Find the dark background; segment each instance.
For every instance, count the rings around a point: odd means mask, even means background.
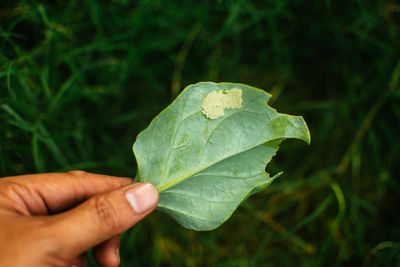
[[[312,139],[310,147],[299,141],[287,140],[267,169],[272,175],[284,169],[284,174],[266,190],[252,197],[235,212],[231,219],[216,230],[209,232],[196,232],[183,229],[166,215],[156,212],[124,235],[121,246],[122,266],[283,266],[334,265],[400,266],[400,181],[400,4],[396,1],[328,1],[316,0],[302,1],[276,0],[258,1],[242,0],[194,1],[124,0],[102,1],[98,0],[60,1],[1,1],[0,8],[0,176],[78,169],[99,173],[135,177],[136,164],[131,148],[137,134],[187,85],[201,81],[216,81],[239,82],[262,88],[273,95],[270,105],[282,112],[304,116],[310,128]]]

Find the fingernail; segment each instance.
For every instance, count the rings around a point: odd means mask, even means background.
[[[120,264],[120,259],[119,248],[117,248],[115,252],[116,254],[118,265]]]
[[[141,184],[135,186],[127,191],[126,196],[127,199],[130,204],[134,210],[136,214],[140,214],[144,213],[150,209],[156,204],[158,197],[158,192],[157,190],[152,184],[148,183],[139,183]]]

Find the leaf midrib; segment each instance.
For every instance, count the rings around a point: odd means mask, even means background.
[[[273,141],[280,138],[275,138],[270,140],[264,141],[248,148],[231,155],[228,156],[219,160],[209,163],[211,164],[206,165],[202,168],[197,169],[192,172],[189,173],[181,176],[157,188],[159,192],[160,193],[161,193],[174,186],[200,172],[214,165],[227,159],[245,152],[255,148],[266,143]]]
[[[177,131],[183,122],[184,121],[188,118],[196,114],[201,112],[201,109],[193,113],[189,115],[188,115],[182,119],[178,123],[174,125],[174,134],[169,146],[169,151],[167,156],[165,162],[164,170],[163,171],[164,175],[161,180],[161,183],[165,181],[166,176],[169,171],[170,167],[169,165],[170,157],[173,151],[172,146],[175,142],[176,136],[178,132]],[[225,121],[229,118],[237,114],[241,110],[237,110],[224,118],[218,124],[209,135],[207,140],[206,143],[208,143],[213,134],[218,127]],[[245,107],[249,106],[253,101],[257,99],[257,95],[255,97],[248,101],[244,106]],[[182,112],[185,108],[186,104],[185,100],[182,106]],[[204,146],[203,148],[200,154],[204,154]],[[159,192],[163,192],[160,190],[164,185],[159,188],[159,191]],[[223,159],[216,162],[219,162],[223,160],[227,158]],[[227,157],[228,158],[234,155],[234,154]],[[247,151],[246,149],[242,152]],[[163,190],[164,191],[167,189]]]

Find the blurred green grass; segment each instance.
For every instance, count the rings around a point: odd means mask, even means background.
[[[262,88],[274,95],[270,104],[282,112],[304,115],[312,133],[312,144],[308,147],[298,141],[287,141],[267,169],[271,174],[284,170],[284,174],[265,191],[251,198],[220,228],[211,232],[194,232],[183,229],[168,217],[157,212],[124,234],[121,247],[122,266],[302,266],[339,265],[400,266],[400,218],[397,206],[400,200],[400,4],[395,1],[300,1],[278,0],[256,1],[244,0],[192,1],[129,0],[41,1],[1,1],[0,15],[0,176],[77,169],[114,175],[135,176],[136,164],[131,149],[136,136],[186,85],[200,81],[220,81],[239,82]]]

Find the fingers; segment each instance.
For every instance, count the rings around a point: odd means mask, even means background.
[[[93,248],[93,256],[98,263],[102,266],[107,267],[113,267],[118,266],[120,261],[119,256],[120,237],[121,236],[117,235],[108,240]]]
[[[25,189],[21,197],[28,206],[34,203],[42,203],[49,211],[53,213],[61,211],[76,205],[96,194],[103,193],[126,186],[132,183],[132,179],[89,173],[82,171],[72,171],[64,173],[52,173],[28,175],[22,175],[20,176],[1,178],[0,183],[8,183],[15,184]],[[38,209],[35,207],[30,207],[34,210]],[[37,215],[45,215],[43,214],[34,214]]]
[[[148,183],[138,183],[109,192],[94,196],[79,206],[67,212],[50,217],[49,232],[56,240],[56,244],[62,244],[62,251],[70,256],[79,254],[88,249],[99,244],[128,229],[146,216],[155,209],[158,202],[158,191],[154,186]]]

